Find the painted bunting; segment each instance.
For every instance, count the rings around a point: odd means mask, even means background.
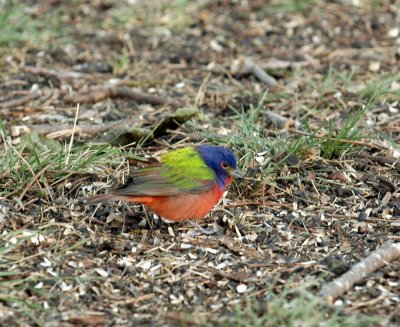
[[[203,219],[221,198],[234,177],[243,178],[243,174],[237,166],[236,158],[230,150],[222,146],[204,145],[199,145],[171,151],[161,156],[159,163],[136,169],[128,182],[111,191],[107,194],[97,195],[87,199],[89,204],[93,204],[111,200],[119,200],[144,204],[158,215],[173,221],[182,221],[190,219]]]

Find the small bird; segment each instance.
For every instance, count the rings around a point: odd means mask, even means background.
[[[161,156],[159,163],[136,169],[128,182],[122,185],[106,194],[96,195],[87,199],[88,204],[93,204],[105,201],[119,200],[136,203],[140,203],[145,205],[158,215],[168,220],[179,222],[186,220],[204,218],[221,198],[234,177],[244,178],[244,175],[238,167],[235,155],[228,149],[222,146],[204,145],[188,147],[171,151]]]

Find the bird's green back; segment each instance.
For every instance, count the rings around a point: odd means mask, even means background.
[[[167,169],[162,175],[173,183],[177,182],[182,189],[189,189],[200,186],[199,184],[210,181],[214,181],[216,177],[212,169],[208,167],[197,150],[191,146],[186,148],[180,149],[169,152],[161,156],[161,162],[170,169]],[[181,176],[185,176],[187,178],[181,178]]]
[[[172,196],[184,193],[191,193],[198,194],[210,190],[217,182],[216,176],[213,170],[209,168],[195,148],[190,147],[171,151],[161,156],[160,163],[152,166],[140,168],[134,171],[128,182],[112,192],[117,195],[142,196]]]

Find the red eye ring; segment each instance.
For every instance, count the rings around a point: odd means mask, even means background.
[[[221,162],[221,166],[223,169],[227,169],[229,165],[228,164],[227,162],[223,161]]]

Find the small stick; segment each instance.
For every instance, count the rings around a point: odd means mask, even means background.
[[[293,126],[294,127],[300,125],[299,123],[290,118],[287,118],[275,112],[268,110],[265,113],[265,114],[269,121],[278,128],[281,129],[288,129]]]
[[[1,108],[6,109],[10,108],[14,108],[25,104],[26,103],[39,97],[40,96],[40,92],[36,91],[31,93],[30,93],[25,96],[20,98],[7,101],[0,104]]]
[[[179,325],[186,325],[191,326],[200,325],[200,322],[195,319],[191,319],[193,318],[183,316],[182,313],[178,313],[170,312],[165,315],[165,317],[166,319],[176,323]]]
[[[69,95],[64,97],[64,101],[68,103],[93,103],[98,102],[107,98],[125,98],[132,99],[139,102],[152,104],[153,105],[161,105],[170,104],[174,107],[179,107],[178,103],[172,100],[162,97],[140,92],[135,91],[130,88],[126,87],[112,86],[106,86],[93,89],[87,92],[78,93],[73,95]]]
[[[261,201],[263,202],[257,201],[247,201],[245,202],[240,202],[229,204],[223,205],[223,207],[230,208],[232,208],[244,206],[256,205],[260,206],[261,205],[265,207],[266,206],[270,206],[274,207],[276,206],[289,208],[293,208],[293,206],[289,204],[280,203],[271,201]]]
[[[60,136],[67,136],[71,135],[74,129],[74,125],[61,125],[39,124],[37,125],[33,125],[25,126],[27,125],[12,126],[10,129],[10,134],[15,137],[30,133],[31,131],[35,132],[39,135],[45,135],[51,137],[56,138]],[[75,126],[75,132],[79,134],[90,135],[95,135],[109,130],[121,126],[128,126],[134,123],[134,120],[130,119],[123,119],[100,125],[90,125],[86,124]]]
[[[365,155],[364,157],[370,160],[378,163],[383,166],[386,166],[392,168],[400,169],[400,160],[395,158],[391,158],[379,156],[375,156]]]
[[[362,280],[369,274],[384,266],[384,265],[400,258],[400,243],[393,243],[387,240],[383,245],[361,261],[355,265],[347,272],[333,281],[322,286],[319,295],[331,303],[338,297],[347,291],[356,283]]]
[[[243,58],[236,60],[232,63],[231,68],[231,73],[234,75],[239,75],[252,74],[258,79],[269,87],[271,88],[277,85],[278,83],[276,79],[270,75],[262,68],[258,64],[254,63],[251,59],[247,58]]]
[[[49,77],[53,77],[69,79],[81,78],[85,77],[89,76],[78,72],[74,72],[55,70],[42,67],[35,67],[27,66],[22,69],[27,72],[33,74],[35,74]]]
[[[78,118],[79,112],[79,103],[77,104],[76,113],[73,126],[72,133],[68,150],[67,156],[65,161],[65,165],[68,165],[73,143],[75,131],[76,131],[76,126]]]

